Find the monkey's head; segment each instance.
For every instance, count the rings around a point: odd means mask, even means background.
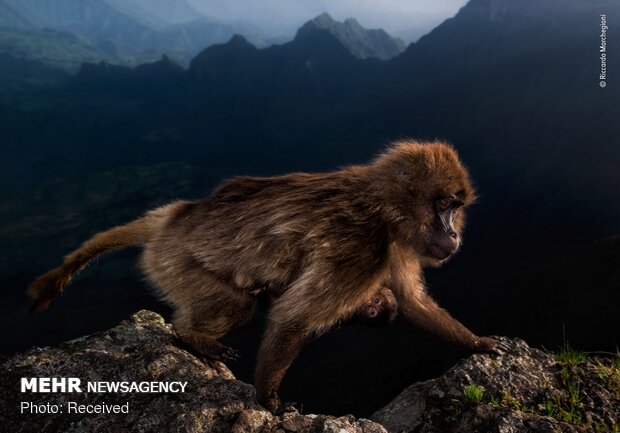
[[[360,307],[353,318],[353,322],[360,322],[375,327],[384,326],[393,323],[398,313],[398,304],[394,293],[386,287],[381,287]]]
[[[439,142],[426,143],[414,141],[402,141],[395,144],[374,162],[372,179],[374,193],[379,196],[383,215],[388,224],[390,235],[397,240],[410,244],[423,260],[424,264],[439,265],[455,253],[461,245],[461,233],[465,223],[464,209],[475,200],[475,193],[467,171],[461,163],[455,150],[449,145]]]

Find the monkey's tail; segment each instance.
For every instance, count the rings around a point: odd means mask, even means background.
[[[65,257],[62,265],[38,277],[27,289],[27,293],[30,300],[29,307],[30,312],[40,311],[48,307],[54,297],[63,290],[75,274],[81,270],[95,257],[106,251],[132,245],[140,245],[146,243],[152,236],[153,231],[150,226],[149,217],[145,216],[122,226],[118,226],[98,234],[86,241],[77,249]]]

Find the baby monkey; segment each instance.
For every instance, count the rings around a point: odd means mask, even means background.
[[[362,323],[374,327],[379,327],[388,325],[393,323],[398,313],[398,304],[393,291],[386,287],[379,287],[366,302],[365,304],[358,308],[350,322],[353,323]],[[264,286],[253,290],[251,293],[254,295],[259,295],[267,290]],[[274,298],[270,296],[270,302],[275,302]]]
[[[380,287],[366,303],[366,304],[359,308],[352,322],[360,322],[374,327],[378,327],[388,325],[394,321],[398,312],[398,304],[393,291],[386,287]]]

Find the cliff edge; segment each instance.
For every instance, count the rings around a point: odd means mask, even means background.
[[[475,354],[462,361],[438,378],[411,385],[386,406],[372,415],[371,419],[380,423],[390,432],[443,433],[458,432],[535,433],[620,432],[620,358],[617,354],[596,358],[574,350],[567,346],[559,352],[551,354],[528,346],[523,340],[502,338],[510,349],[501,356]]]
[[[504,340],[512,349],[502,356],[476,354],[464,360],[437,379],[411,385],[390,403],[372,416],[373,421],[349,416],[304,415],[294,411],[276,417],[256,404],[254,387],[236,379],[224,363],[203,360],[180,347],[171,327],[155,312],[141,311],[110,330],[76,339],[54,347],[36,348],[1,361],[0,394],[0,431],[23,432],[269,432],[328,432],[349,433],[420,432],[618,432],[620,405],[620,363],[617,358],[591,359],[582,354],[568,350],[554,356],[528,346],[522,340]],[[70,377],[79,389],[71,388]],[[114,386],[130,388],[121,392]]]

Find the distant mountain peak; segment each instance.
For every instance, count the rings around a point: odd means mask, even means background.
[[[203,75],[218,74],[226,75],[229,68],[233,68],[240,62],[244,62],[244,59],[251,58],[259,50],[254,45],[247,41],[245,37],[239,34],[234,34],[228,42],[221,44],[214,44],[204,49],[195,57],[191,61],[189,71],[195,78]]]
[[[353,17],[348,17],[350,18],[345,19],[344,24],[350,26],[355,26],[362,27],[360,23]]]
[[[143,74],[157,75],[162,76],[167,75],[171,75],[173,76],[183,71],[183,68],[177,63],[171,59],[164,53],[160,59],[156,61],[150,63],[146,63],[133,68],[133,71]]]
[[[212,53],[216,52],[221,53],[227,53],[226,55],[233,53],[239,53],[241,54],[252,53],[258,50],[256,46],[249,42],[246,37],[240,34],[234,34],[227,42],[220,44],[215,44],[208,47],[200,53]]]
[[[208,57],[209,53],[220,53],[224,52],[228,53],[233,52],[241,52],[256,51],[257,49],[254,45],[247,40],[243,35],[239,34],[234,34],[227,42],[219,44],[214,44],[202,50],[200,54],[196,57],[200,57],[206,54]]]
[[[366,29],[354,18],[348,18],[343,22],[336,21],[327,13],[322,13],[302,26],[298,32],[298,36],[303,35],[311,31],[327,31],[332,35],[354,56],[360,58],[376,58],[385,60],[398,55],[405,50],[405,44],[402,40],[392,37],[382,29]]]
[[[231,45],[235,45],[242,46],[247,45],[252,46],[243,35],[239,34],[234,34],[228,42],[227,44]]]
[[[336,22],[327,12],[323,12],[323,13],[319,15],[313,19],[308,22],[311,23],[324,24],[328,24],[332,23],[335,24]]]

